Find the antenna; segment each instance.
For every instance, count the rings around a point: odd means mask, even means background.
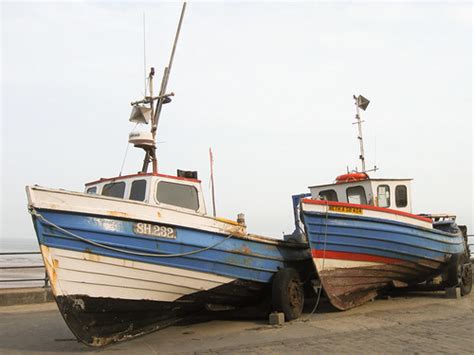
[[[377,169],[377,136],[375,136],[374,141],[375,141],[374,144],[374,171],[378,170]]]
[[[213,216],[216,217],[216,213],[215,194],[214,173],[214,162],[213,155],[211,147],[209,149],[210,169],[211,190],[212,199],[213,211]]]
[[[146,21],[145,12],[143,12],[143,48],[144,54],[143,52],[144,68],[144,95],[146,98],[147,94],[147,76],[146,69],[147,71],[146,56],[146,24],[145,19]]]

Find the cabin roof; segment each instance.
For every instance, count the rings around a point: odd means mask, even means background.
[[[108,181],[115,181],[127,179],[137,177],[145,177],[152,176],[163,177],[177,180],[194,182],[196,183],[200,183],[201,181],[197,179],[180,177],[176,176],[154,173],[140,173],[136,174],[133,174],[120,176],[116,177],[106,178],[101,178],[98,180],[90,182],[85,183],[85,187],[91,185]]]
[[[342,182],[335,182],[328,184],[314,185],[307,187],[310,188],[317,188],[324,187],[337,186],[351,184],[358,183],[362,183],[366,181],[380,181],[378,182],[387,181],[411,181],[414,179],[410,178],[368,178],[368,179],[352,181]]]

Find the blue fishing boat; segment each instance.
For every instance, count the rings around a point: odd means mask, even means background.
[[[359,108],[365,109],[370,101],[359,95],[355,101],[357,109],[356,122],[359,127],[359,136],[361,152],[362,171],[354,171],[337,177],[333,183],[309,186],[310,194],[296,196],[295,213],[296,222],[308,240],[320,282],[331,303],[337,308],[343,310],[357,306],[376,297],[379,293],[392,287],[408,287],[422,283],[439,288],[460,287],[462,296],[470,293],[472,286],[472,268],[470,263],[466,227],[457,225],[455,215],[412,214],[411,179],[395,179],[373,178],[368,175],[365,165]]]
[[[129,142],[146,152],[141,173],[98,180],[86,184],[84,192],[75,192],[36,186],[26,186],[29,210],[31,214],[54,297],[66,323],[77,338],[87,345],[100,346],[132,338],[164,327],[203,309],[218,311],[250,306],[272,299],[275,309],[286,311],[288,319],[296,318],[301,312],[303,305],[303,291],[301,281],[311,269],[304,262],[311,262],[308,245],[265,237],[248,233],[243,213],[235,221],[217,217],[206,210],[201,184],[196,172],[178,170],[176,177],[158,173],[156,154],[156,132],[162,105],[171,101],[172,93],[165,92],[185,8],[184,4],[169,64],[165,71],[159,95],[153,96],[153,67],[148,77],[149,95],[133,104],[130,121],[139,124],[151,124],[150,132],[133,131],[129,137]],[[152,172],[147,171],[152,162]]]

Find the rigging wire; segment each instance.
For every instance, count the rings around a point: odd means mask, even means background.
[[[231,234],[212,245],[199,249],[187,252],[174,254],[154,253],[136,252],[113,247],[111,246],[96,242],[80,236],[60,227],[47,219],[33,208],[30,208],[29,212],[32,215],[43,221],[46,224],[58,230],[83,242],[102,248],[131,255],[142,256],[169,258],[186,256],[196,254],[213,248],[221,244],[234,236]]]
[[[126,159],[130,145],[130,144],[127,140],[127,144],[122,163],[120,171],[118,176],[122,176],[122,174]],[[131,133],[133,133],[135,130],[138,124],[137,122]]]
[[[146,21],[145,12],[143,12],[143,50],[144,70],[144,96],[146,96],[147,90],[147,74],[146,53],[146,24],[145,19]]]

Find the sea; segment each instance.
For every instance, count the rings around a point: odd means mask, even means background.
[[[28,239],[0,239],[0,288],[40,287],[44,285],[45,271],[36,238],[33,237]],[[8,253],[23,253],[26,252],[35,252],[36,254],[13,254],[8,255]],[[21,280],[31,280],[38,279],[37,281],[18,281]],[[27,269],[22,267],[28,266]]]

